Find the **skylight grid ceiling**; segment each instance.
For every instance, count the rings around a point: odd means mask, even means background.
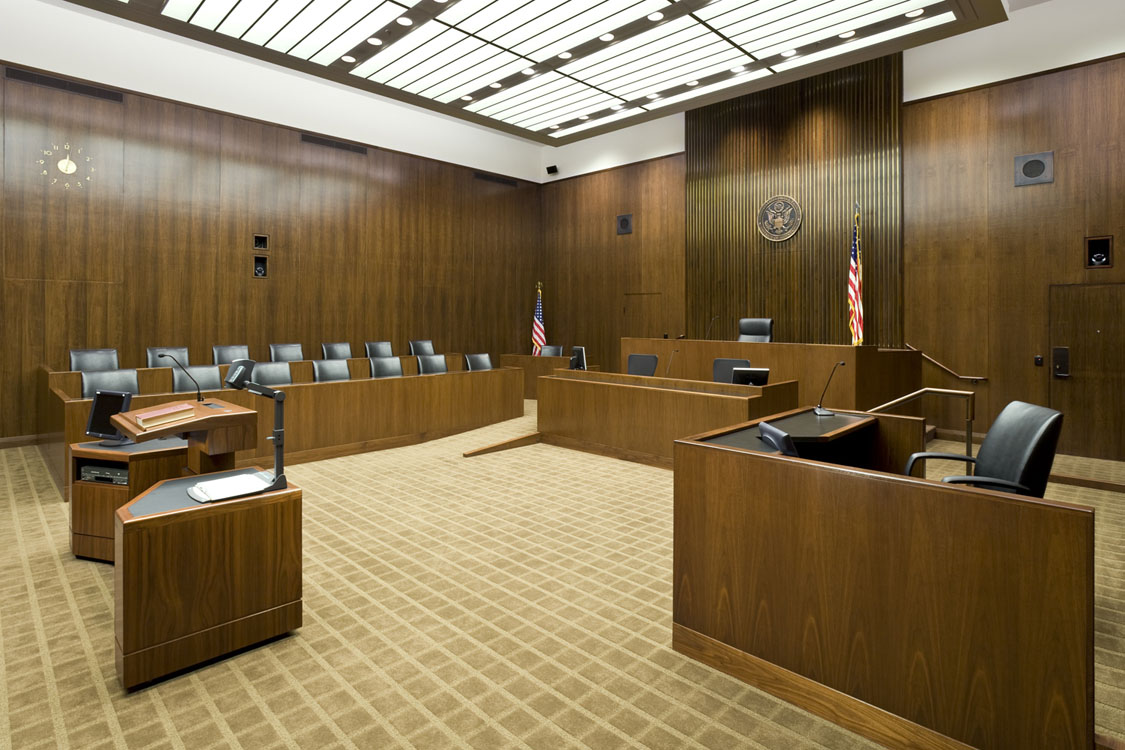
[[[395,90],[527,131],[557,138],[781,74],[786,71],[959,20],[964,0],[165,0],[161,16],[325,68],[333,74]]]

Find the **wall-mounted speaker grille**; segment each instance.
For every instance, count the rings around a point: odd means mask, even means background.
[[[518,188],[518,182],[514,179],[482,172],[474,172],[474,178],[477,179],[496,183]]]
[[[1015,186],[1020,186],[1049,183],[1053,182],[1053,151],[1015,156]]]
[[[73,81],[14,68],[8,66],[5,70],[5,77],[8,79],[83,95],[119,103],[123,102],[123,93]]]
[[[366,147],[350,143],[327,138],[306,133],[301,133],[301,141],[303,142],[337,149],[359,154],[367,154],[368,149]]]

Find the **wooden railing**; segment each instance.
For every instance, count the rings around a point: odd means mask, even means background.
[[[987,382],[988,378],[985,376],[969,376],[960,374],[949,367],[930,356],[920,349],[906,342],[904,346],[908,349],[919,352],[923,359],[937,367],[948,374],[958,379],[968,381],[974,384],[982,382]]]
[[[886,403],[867,410],[874,413],[882,412],[917,400],[926,395],[931,394],[951,398],[963,398],[965,402],[965,433],[966,455],[972,458],[972,425],[975,414],[975,392],[971,391],[936,388],[923,388]]]

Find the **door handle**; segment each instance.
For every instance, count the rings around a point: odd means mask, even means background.
[[[1069,347],[1054,347],[1052,350],[1052,373],[1053,377],[1062,379],[1070,376]]]

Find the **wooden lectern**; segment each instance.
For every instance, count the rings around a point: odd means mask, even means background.
[[[171,435],[184,434],[188,439],[187,467],[192,473],[199,474],[230,470],[235,467],[235,451],[255,448],[257,433],[257,411],[219,399],[209,398],[202,402],[193,400],[178,403],[193,406],[194,412],[191,416],[146,429],[137,424],[137,415],[152,411],[153,407],[128,411],[113,416],[110,421],[124,435],[138,443]],[[159,405],[163,408],[179,404],[174,402]]]

